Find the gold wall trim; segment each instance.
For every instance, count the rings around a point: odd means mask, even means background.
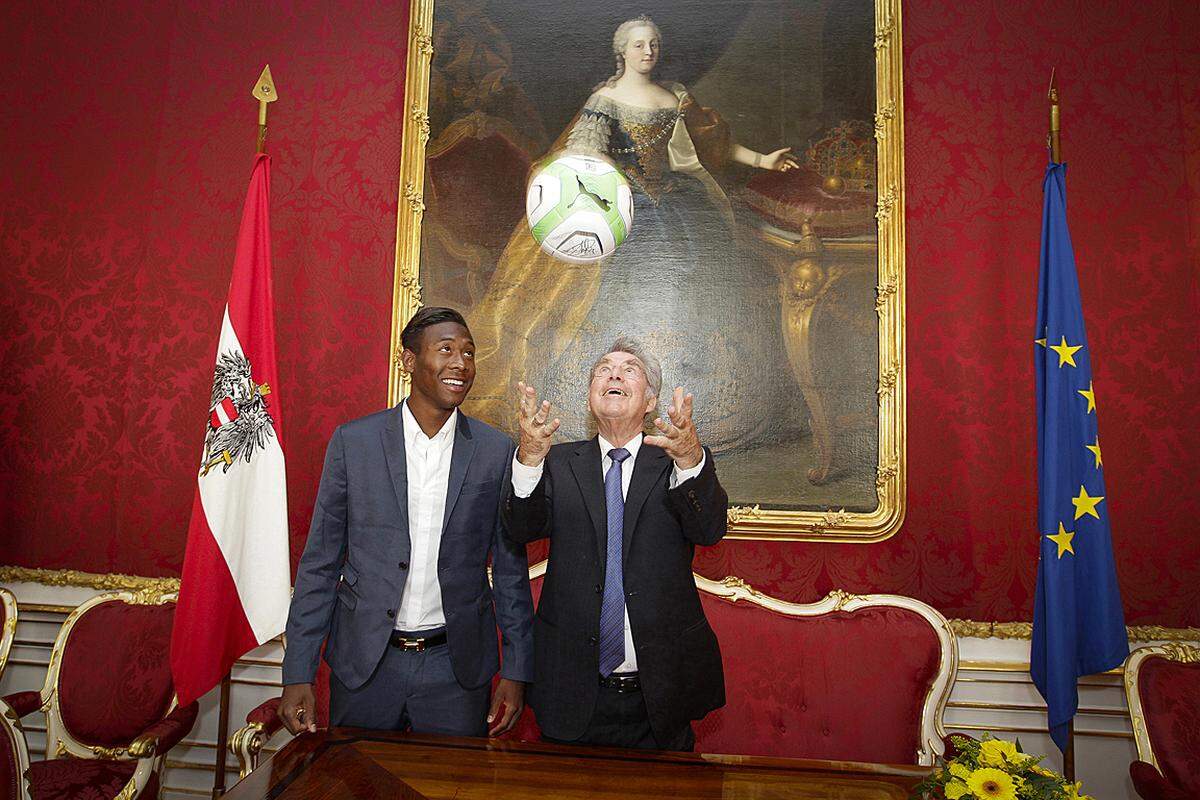
[[[72,570],[57,570],[7,566],[0,566],[0,583],[32,582],[50,586],[67,586],[110,591],[114,590],[178,592],[180,580],[173,578],[156,578],[116,573],[94,573]],[[1031,639],[1032,624],[1025,622],[989,622],[955,618],[948,621],[956,636],[970,638]],[[1191,642],[1200,641],[1200,627],[1175,628],[1150,625],[1126,626],[1131,642],[1170,641]],[[19,603],[21,609],[54,613],[69,613],[74,606]],[[545,561],[531,566],[531,578],[544,574]]]
[[[985,622],[961,619],[951,619],[950,624],[956,635],[961,637],[976,638],[1019,639],[1029,640],[1032,636],[1032,623],[1024,622]],[[1175,628],[1151,625],[1127,626],[1128,641],[1135,642],[1166,641],[1200,641],[1200,627]]]
[[[112,591],[143,591],[147,590],[163,593],[178,592],[180,581],[175,578],[156,578],[116,573],[95,573],[73,570],[59,570],[32,568],[13,566],[0,566],[0,582],[7,583],[29,582],[52,586],[65,586]],[[38,606],[38,610],[49,607]]]
[[[753,506],[730,508],[730,539],[872,543],[892,537],[900,528],[905,517],[906,497],[905,200],[901,0],[874,0],[876,102],[874,125],[877,153],[877,286],[876,309],[878,317],[878,455],[876,469],[877,509],[867,512],[848,512],[843,508],[801,511],[763,509]],[[387,407],[398,404],[408,392],[407,376],[400,367],[400,331],[422,304],[420,264],[426,149],[429,136],[429,105],[435,0],[411,0],[398,195],[391,331],[390,335]]]

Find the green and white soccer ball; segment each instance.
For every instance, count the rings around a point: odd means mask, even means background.
[[[628,236],[632,227],[633,205],[632,192],[623,174],[606,159],[583,155],[566,155],[553,160],[537,173],[530,183],[527,194],[527,218],[532,234],[543,250],[556,258],[573,263],[587,263],[609,256]]]

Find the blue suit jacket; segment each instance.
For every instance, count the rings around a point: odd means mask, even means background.
[[[350,690],[360,687],[371,676],[385,653],[402,597],[411,549],[408,522],[408,491],[402,409],[398,406],[339,426],[329,443],[307,543],[298,568],[287,626],[287,647],[283,663],[283,684],[314,682],[323,643],[327,639],[325,657],[334,673]],[[532,607],[525,548],[503,536],[498,511],[504,485],[509,484],[514,445],[503,433],[460,412],[455,430],[438,567],[449,649],[456,678],[467,689],[489,683],[500,665],[496,620],[503,633],[503,677],[527,682],[533,680]],[[492,554],[494,591],[489,586],[486,567]]]

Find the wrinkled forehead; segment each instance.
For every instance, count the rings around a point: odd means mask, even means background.
[[[611,352],[603,356],[596,364],[597,367],[603,366],[618,367],[628,364],[632,364],[639,368],[644,373],[646,368],[638,357],[630,353],[617,351],[619,352]]]

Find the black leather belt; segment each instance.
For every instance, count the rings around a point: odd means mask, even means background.
[[[607,677],[599,676],[599,685],[604,688],[610,688],[615,690],[620,693],[640,691],[640,679],[638,673],[613,674]]]
[[[444,630],[425,637],[404,636],[400,631],[393,631],[390,637],[389,644],[394,647],[404,650],[408,650],[420,652],[446,643],[448,639]]]

